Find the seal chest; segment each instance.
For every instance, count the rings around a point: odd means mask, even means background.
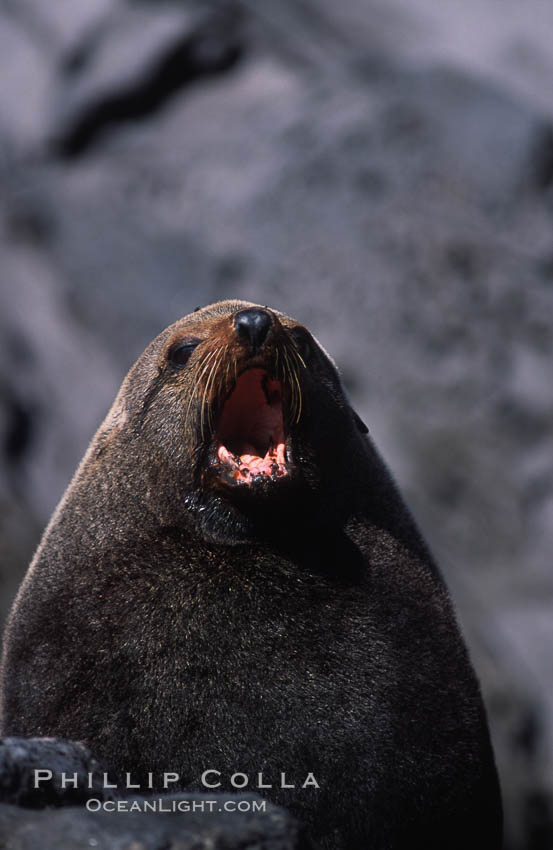
[[[131,369],[47,529],[16,600],[7,627],[2,672],[3,735],[57,736],[82,741],[121,778],[127,771],[146,790],[152,777],[175,773],[181,788],[202,790],[202,775],[221,777],[221,790],[232,790],[230,776],[269,777],[258,790],[296,813],[322,848],[500,848],[501,812],[496,773],[479,689],[441,577],[366,430],[350,406],[333,363],[306,327],[277,311],[245,302],[223,301],[182,318],[154,340]]]

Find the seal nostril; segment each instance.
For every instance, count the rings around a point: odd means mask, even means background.
[[[234,322],[235,329],[237,333],[244,341],[248,342],[251,348],[255,351],[262,347],[270,332],[272,325],[271,315],[266,311],[260,308],[250,308],[241,311],[236,314]]]

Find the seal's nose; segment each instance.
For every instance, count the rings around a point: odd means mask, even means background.
[[[271,316],[267,311],[260,308],[248,308],[237,313],[235,317],[234,324],[237,333],[244,341],[249,343],[254,352],[262,347],[272,327],[272,321]]]

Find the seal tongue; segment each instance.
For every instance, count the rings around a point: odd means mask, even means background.
[[[220,461],[232,469],[233,478],[249,484],[253,476],[264,475],[275,478],[286,474],[285,455],[285,440],[282,407],[282,390],[280,382],[269,378],[264,369],[251,369],[241,374],[233,391],[224,406],[217,434],[218,445],[217,454]]]

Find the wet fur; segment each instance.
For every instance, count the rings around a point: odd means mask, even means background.
[[[216,385],[230,379],[237,350],[230,317],[246,303],[225,301],[190,315],[162,333],[135,364],[52,519],[16,601],[6,633],[3,673],[3,734],[81,739],[118,774],[179,771],[183,787],[197,789],[203,769],[221,770],[224,791],[231,773],[242,770],[254,782],[259,771],[275,787],[262,792],[299,815],[322,848],[499,850],[501,813],[496,773],[480,693],[444,584],[388,473],[349,406],[333,364],[314,340],[305,369],[295,360],[303,407],[293,427],[294,453],[301,475],[253,498],[245,487],[230,500],[203,476],[204,441]],[[176,373],[167,366],[167,353],[176,340],[190,336],[203,338],[219,368],[201,372],[198,359]],[[313,771],[321,789],[279,789],[281,771],[299,784]],[[284,334],[297,323],[277,313]]]

